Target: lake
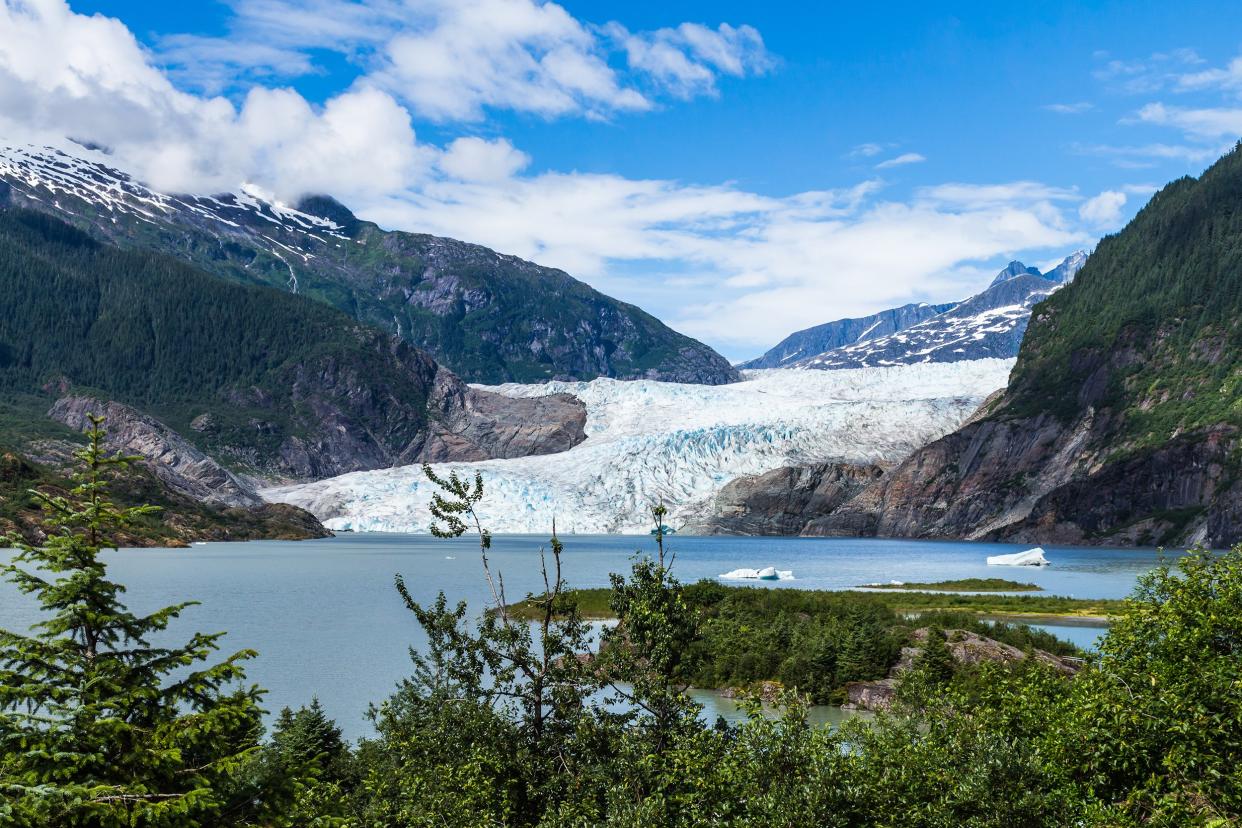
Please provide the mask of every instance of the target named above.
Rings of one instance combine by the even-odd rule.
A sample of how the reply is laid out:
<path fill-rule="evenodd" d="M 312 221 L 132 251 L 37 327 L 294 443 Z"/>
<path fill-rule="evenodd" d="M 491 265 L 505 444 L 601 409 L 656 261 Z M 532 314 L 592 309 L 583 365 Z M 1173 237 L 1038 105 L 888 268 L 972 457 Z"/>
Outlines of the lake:
<path fill-rule="evenodd" d="M 416 601 L 431 602 L 439 591 L 481 609 L 488 595 L 474 539 L 441 540 L 425 535 L 345 534 L 321 541 L 222 543 L 179 549 L 124 549 L 105 553 L 112 578 L 128 586 L 127 601 L 139 612 L 190 598 L 203 603 L 187 610 L 172 630 L 181 638 L 193 631 L 229 631 L 222 645 L 226 651 L 252 647 L 261 654 L 248 666 L 249 678 L 269 690 L 264 705 L 271 710 L 307 703 L 315 695 L 351 739 L 370 732 L 366 707 L 385 698 L 409 671 L 408 647 L 421 643 L 420 629 L 393 589 L 393 575 L 401 573 Z M 1044 547 L 1053 566 L 1040 569 L 987 567 L 985 556 L 1023 550 L 1022 545 L 963 542 L 818 538 L 741 538 L 672 536 L 668 545 L 676 555 L 674 573 L 685 583 L 743 567 L 792 569 L 795 580 L 762 584 L 781 588 L 838 589 L 891 580 L 930 582 L 953 578 L 1000 576 L 1040 584 L 1048 593 L 1083 598 L 1120 598 L 1129 593 L 1137 577 L 1158 563 L 1156 550 Z M 654 542 L 641 536 L 577 536 L 565 536 L 564 573 L 572 587 L 606 587 L 609 573 L 627 571 L 634 552 L 654 552 Z M 493 568 L 503 574 L 510 601 L 541 587 L 538 550 L 545 537 L 509 535 L 494 538 Z M 0 628 L 25 629 L 36 617 L 32 600 L 0 581 Z M 1082 646 L 1090 646 L 1101 629 L 1058 625 L 1043 627 Z M 738 717 L 730 701 L 702 692 L 708 715 Z M 840 711 L 822 710 L 820 716 L 830 720 Z"/>

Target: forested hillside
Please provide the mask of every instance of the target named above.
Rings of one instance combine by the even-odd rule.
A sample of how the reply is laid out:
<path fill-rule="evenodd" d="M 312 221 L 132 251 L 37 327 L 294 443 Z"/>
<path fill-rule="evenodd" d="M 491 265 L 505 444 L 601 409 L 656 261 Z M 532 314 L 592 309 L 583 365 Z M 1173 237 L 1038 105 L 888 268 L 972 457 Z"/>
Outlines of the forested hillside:
<path fill-rule="evenodd" d="M 1103 239 L 1075 281 L 1036 307 L 1007 390 L 981 418 L 923 449 L 842 508 L 813 522 L 814 533 L 1003 538 L 1043 542 L 1169 544 L 1196 542 L 1228 546 L 1242 530 L 1242 150 L 1235 148 L 1197 179 L 1184 178 L 1167 185 L 1120 234 Z"/>
<path fill-rule="evenodd" d="M 168 254 L 211 275 L 242 284 L 265 285 L 318 300 L 428 352 L 435 360 L 472 382 L 540 381 L 549 379 L 644 378 L 715 384 L 738 379 L 728 361 L 704 344 L 676 332 L 637 307 L 606 296 L 568 274 L 477 245 L 431 235 L 383 230 L 374 223 L 358 220 L 347 208 L 327 196 L 306 197 L 295 210 L 246 192 L 208 197 L 170 195 L 151 191 L 121 171 L 50 148 L 0 144 L 0 202 L 48 212 L 123 248 Z"/>
<path fill-rule="evenodd" d="M 360 324 L 324 304 L 268 288 L 232 285 L 165 255 L 103 244 L 61 221 L 34 211 L 0 210 L 0 392 L 17 413 L 7 418 L 10 425 L 43 417 L 54 400 L 69 393 L 120 401 L 156 418 L 226 465 L 273 476 L 308 478 L 456 454 L 458 460 L 561 449 L 581 439 L 581 408 L 559 399 L 546 404 L 503 400 L 491 409 L 491 396 L 473 391 L 423 353 L 392 336 Z M 564 432 L 528 436 L 534 424 L 564 423 Z"/>

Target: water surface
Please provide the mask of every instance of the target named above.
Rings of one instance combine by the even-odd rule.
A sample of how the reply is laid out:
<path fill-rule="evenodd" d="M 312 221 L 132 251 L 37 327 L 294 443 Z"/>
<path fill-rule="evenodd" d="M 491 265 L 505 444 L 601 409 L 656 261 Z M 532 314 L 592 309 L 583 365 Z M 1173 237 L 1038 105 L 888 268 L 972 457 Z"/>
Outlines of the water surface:
<path fill-rule="evenodd" d="M 393 589 L 394 574 L 401 573 L 416 600 L 430 603 L 440 590 L 481 610 L 488 595 L 475 540 L 443 540 L 424 535 L 345 534 L 322 541 L 223 543 L 180 549 L 128 549 L 106 552 L 111 577 L 129 586 L 126 598 L 137 612 L 192 598 L 203 603 L 187 610 L 172 631 L 181 638 L 193 631 L 229 631 L 222 644 L 227 651 L 251 647 L 261 654 L 249 667 L 250 678 L 269 690 L 265 705 L 272 710 L 304 704 L 315 694 L 351 739 L 369 732 L 365 708 L 387 696 L 409 671 L 408 647 L 422 644 L 420 629 Z M 1041 585 L 1048 593 L 1084 598 L 1119 598 L 1129 593 L 1139 575 L 1158 563 L 1156 550 L 1044 547 L 1053 565 L 1045 569 L 987 567 L 985 557 L 1024 548 L 1013 544 L 865 539 L 775 538 L 726 538 L 677 536 L 670 538 L 677 576 L 687 583 L 742 567 L 792 569 L 796 580 L 762 584 L 779 588 L 840 589 L 884 580 L 927 581 L 1000 575 Z M 606 587 L 609 573 L 626 571 L 636 551 L 652 552 L 651 539 L 634 536 L 565 536 L 564 574 L 573 587 Z M 495 569 L 503 573 L 510 601 L 543 587 L 538 568 L 538 548 L 547 540 L 536 536 L 497 536 L 491 553 Z M 0 628 L 23 629 L 37 618 L 32 600 L 0 581 Z M 1095 640 L 1098 628 L 1043 626 L 1084 646 Z M 733 703 L 706 692 L 697 697 L 708 706 L 707 715 L 739 716 Z M 828 719 L 839 713 L 820 711 Z"/>

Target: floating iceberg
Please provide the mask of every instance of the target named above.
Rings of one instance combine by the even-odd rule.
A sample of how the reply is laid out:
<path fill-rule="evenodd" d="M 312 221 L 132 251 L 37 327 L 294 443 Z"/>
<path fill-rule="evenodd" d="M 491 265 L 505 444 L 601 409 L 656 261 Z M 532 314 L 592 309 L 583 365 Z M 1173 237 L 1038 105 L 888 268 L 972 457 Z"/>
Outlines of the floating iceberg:
<path fill-rule="evenodd" d="M 1024 566 L 1047 566 L 1050 562 L 1045 558 L 1044 550 L 1039 546 L 1023 552 L 987 557 L 987 565 Z"/>
<path fill-rule="evenodd" d="M 741 568 L 717 576 L 722 579 L 733 580 L 794 580 L 792 570 L 776 570 L 773 566 L 760 569 Z"/>

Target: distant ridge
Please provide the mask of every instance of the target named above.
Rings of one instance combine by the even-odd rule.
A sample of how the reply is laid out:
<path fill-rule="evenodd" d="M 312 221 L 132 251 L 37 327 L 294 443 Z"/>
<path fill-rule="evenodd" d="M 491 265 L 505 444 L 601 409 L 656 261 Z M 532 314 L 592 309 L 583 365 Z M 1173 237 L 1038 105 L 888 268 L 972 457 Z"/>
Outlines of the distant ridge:
<path fill-rule="evenodd" d="M 1009 263 L 982 292 L 962 302 L 938 305 L 910 304 L 858 319 L 843 319 L 796 332 L 762 356 L 737 366 L 741 368 L 785 368 L 836 369 L 889 366 L 929 362 L 950 362 L 986 358 L 1010 358 L 1016 355 L 1034 305 L 1074 278 L 1087 260 L 1087 252 L 1078 250 L 1045 274 L 1016 260 Z"/>

